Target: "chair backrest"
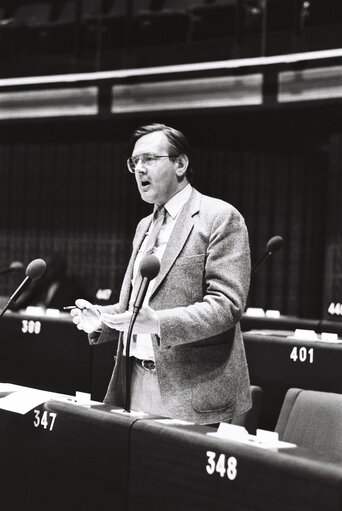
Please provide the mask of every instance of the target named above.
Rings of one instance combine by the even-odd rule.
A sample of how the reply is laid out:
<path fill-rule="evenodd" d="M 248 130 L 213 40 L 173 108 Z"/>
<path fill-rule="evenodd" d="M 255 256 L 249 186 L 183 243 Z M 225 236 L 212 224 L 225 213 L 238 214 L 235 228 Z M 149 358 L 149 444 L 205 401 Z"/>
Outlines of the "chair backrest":
<path fill-rule="evenodd" d="M 191 6 L 189 2 L 185 0 L 164 0 L 162 4 L 162 10 L 171 11 L 179 11 L 177 10 L 184 11 L 184 12 Z"/>
<path fill-rule="evenodd" d="M 114 0 L 114 2 L 108 11 L 106 15 L 106 17 L 111 18 L 121 18 L 127 15 L 127 1 L 125 0 Z"/>
<path fill-rule="evenodd" d="M 38 3 L 34 4 L 22 5 L 17 8 L 14 14 L 14 18 L 19 21 L 23 21 L 28 25 L 41 25 L 46 24 L 49 20 L 50 15 L 51 11 L 51 6 L 47 3 Z"/>
<path fill-rule="evenodd" d="M 58 15 L 56 20 L 53 21 L 56 23 L 64 24 L 69 23 L 74 23 L 76 20 L 76 0 L 67 0 L 61 7 Z"/>
<path fill-rule="evenodd" d="M 83 20 L 90 19 L 98 17 L 102 15 L 102 0 L 82 0 L 82 8 L 81 10 L 82 14 L 82 18 Z"/>
<path fill-rule="evenodd" d="M 288 390 L 281 409 L 276 427 L 280 440 L 294 443 L 300 446 L 319 452 L 324 453 L 335 458 L 342 459 L 342 395 L 333 393 L 305 390 L 293 388 Z"/>
<path fill-rule="evenodd" d="M 262 387 L 251 385 L 251 389 L 252 405 L 251 409 L 244 413 L 232 419 L 231 424 L 237 425 L 244 426 L 250 434 L 255 434 L 257 428 L 259 424 L 259 420 L 261 411 L 262 397 L 263 392 L 261 388 Z"/>

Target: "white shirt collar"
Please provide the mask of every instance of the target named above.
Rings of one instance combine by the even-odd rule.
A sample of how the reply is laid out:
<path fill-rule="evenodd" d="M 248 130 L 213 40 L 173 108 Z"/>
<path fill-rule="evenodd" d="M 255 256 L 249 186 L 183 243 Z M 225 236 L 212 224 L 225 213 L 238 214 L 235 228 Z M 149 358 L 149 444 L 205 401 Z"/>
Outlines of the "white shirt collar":
<path fill-rule="evenodd" d="M 192 187 L 189 182 L 182 190 L 177 193 L 166 202 L 164 206 L 166 210 L 174 220 L 178 214 L 189 198 L 192 192 Z"/>

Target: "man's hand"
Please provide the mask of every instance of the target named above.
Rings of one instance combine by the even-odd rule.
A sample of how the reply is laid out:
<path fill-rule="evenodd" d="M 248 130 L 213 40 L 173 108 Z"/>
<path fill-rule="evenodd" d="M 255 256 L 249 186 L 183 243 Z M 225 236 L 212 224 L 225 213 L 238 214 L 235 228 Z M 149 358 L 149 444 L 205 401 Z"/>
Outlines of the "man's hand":
<path fill-rule="evenodd" d="M 148 306 L 143 306 L 139 312 L 134 325 L 133 330 L 133 334 L 159 334 L 160 330 L 159 320 L 155 311 Z M 132 315 L 131 311 L 118 314 L 112 314 L 103 312 L 101 315 L 101 321 L 111 328 L 121 331 L 127 332 Z"/>
<path fill-rule="evenodd" d="M 76 308 L 72 309 L 70 313 L 73 319 L 73 323 L 75 323 L 78 329 L 90 333 L 100 328 L 101 328 L 101 324 L 100 313 L 98 309 L 92 304 L 86 300 L 82 299 L 77 299 L 75 302 Z"/>

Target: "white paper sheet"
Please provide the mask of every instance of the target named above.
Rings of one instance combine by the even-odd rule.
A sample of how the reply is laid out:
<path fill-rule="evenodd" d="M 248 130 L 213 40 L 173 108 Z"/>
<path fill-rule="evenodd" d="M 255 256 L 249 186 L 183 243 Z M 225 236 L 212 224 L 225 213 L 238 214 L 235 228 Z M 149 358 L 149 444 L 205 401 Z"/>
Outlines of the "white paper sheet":
<path fill-rule="evenodd" d="M 0 399 L 0 409 L 10 411 L 21 414 L 25 414 L 36 407 L 52 398 L 56 396 L 56 394 L 50 392 L 33 389 L 25 388 L 16 389 L 8 395 Z"/>

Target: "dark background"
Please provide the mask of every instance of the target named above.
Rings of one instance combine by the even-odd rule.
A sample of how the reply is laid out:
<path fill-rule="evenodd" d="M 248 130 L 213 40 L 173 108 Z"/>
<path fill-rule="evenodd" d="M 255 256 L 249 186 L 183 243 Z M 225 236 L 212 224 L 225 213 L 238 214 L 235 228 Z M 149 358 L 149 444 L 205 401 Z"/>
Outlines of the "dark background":
<path fill-rule="evenodd" d="M 248 305 L 280 310 L 284 314 L 318 318 L 326 314 L 327 304 L 332 295 L 337 302 L 341 294 L 341 163 L 341 100 L 330 101 L 291 106 L 264 105 L 258 109 L 250 108 L 164 112 L 111 116 L 99 114 L 96 118 L 14 120 L 0 121 L 0 268 L 5 267 L 13 260 L 29 261 L 37 257 L 47 258 L 56 250 L 66 257 L 68 273 L 81 281 L 87 295 L 93 297 L 98 289 L 109 288 L 113 290 L 112 301 L 117 298 L 129 254 L 136 223 L 152 209 L 142 202 L 137 192 L 133 176 L 127 171 L 125 160 L 129 155 L 127 141 L 132 130 L 139 125 L 151 121 L 164 122 L 185 132 L 193 148 L 195 186 L 200 192 L 222 198 L 237 207 L 245 217 L 250 237 L 252 262 L 256 263 L 264 254 L 266 241 L 275 234 L 284 237 L 283 250 L 272 257 L 252 279 Z M 269 1 L 267 32 L 262 27 L 262 2 L 245 1 L 232 3 L 241 15 L 227 33 L 219 33 L 218 17 L 213 23 L 217 30 L 210 33 L 205 11 L 197 11 L 186 2 L 185 16 L 192 15 L 193 31 L 183 39 L 179 18 L 175 26 L 178 39 L 172 41 L 154 27 L 162 26 L 155 7 L 164 2 L 150 2 L 150 11 L 146 10 L 147 2 L 126 2 L 122 38 L 116 42 L 107 36 L 118 33 L 109 22 L 112 2 L 92 2 L 101 6 L 100 11 L 88 11 L 89 1 L 75 3 L 85 9 L 70 26 L 55 24 L 66 2 L 47 2 L 52 8 L 48 23 L 26 19 L 24 24 L 15 19 L 16 9 L 31 2 L 0 2 L 5 20 L 0 27 L 1 48 L 4 53 L 0 71 L 2 77 L 112 69 L 149 65 L 194 62 L 336 48 L 341 44 L 341 10 L 338 2 L 311 1 L 309 15 L 304 17 L 304 2 Z M 9 295 L 22 278 L 17 274 L 0 279 L 0 295 Z M 70 36 L 70 46 L 60 44 Z"/>

